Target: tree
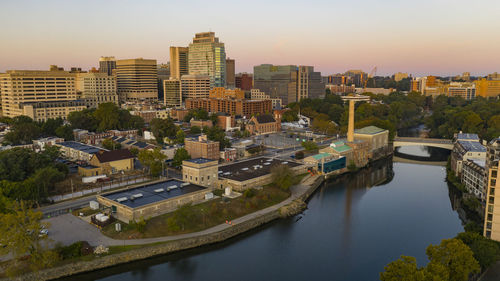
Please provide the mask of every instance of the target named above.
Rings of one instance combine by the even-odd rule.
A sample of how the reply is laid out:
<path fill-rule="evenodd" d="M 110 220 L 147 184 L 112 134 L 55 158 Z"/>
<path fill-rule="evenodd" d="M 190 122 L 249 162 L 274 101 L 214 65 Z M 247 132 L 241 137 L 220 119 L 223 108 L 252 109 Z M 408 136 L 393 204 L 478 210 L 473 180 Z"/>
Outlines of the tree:
<path fill-rule="evenodd" d="M 145 126 L 145 122 L 143 118 L 139 116 L 135 115 L 131 115 L 130 120 L 128 126 L 126 126 L 126 128 L 131 129 L 135 129 L 140 130 L 144 128 Z M 128 112 L 127 110 L 126 112 Z"/>
<path fill-rule="evenodd" d="M 159 148 L 155 148 L 154 150 L 141 150 L 138 154 L 138 158 L 141 164 L 148 168 L 150 174 L 155 177 L 159 176 L 162 171 L 162 163 L 166 157 L 160 150 Z"/>
<path fill-rule="evenodd" d="M 285 165 L 277 165 L 271 168 L 271 174 L 273 182 L 273 184 L 283 190 L 288 191 L 289 189 L 293 184 L 293 173 L 289 166 Z"/>
<path fill-rule="evenodd" d="M 215 127 L 208 128 L 204 128 L 204 131 L 207 136 L 208 139 L 214 141 L 218 141 L 219 143 L 220 150 L 222 150 L 227 147 L 230 147 L 231 145 L 230 141 L 226 138 L 225 131 L 220 128 L 221 127 L 213 126 Z"/>
<path fill-rule="evenodd" d="M 479 272 L 480 268 L 479 264 L 474 257 L 471 249 L 459 239 L 443 239 L 440 245 L 429 245 L 426 251 L 426 253 L 430 261 L 427 267 L 437 266 L 436 264 L 444 266 L 448 270 L 449 276 L 449 280 L 460 281 L 467 281 L 470 274 Z"/>
<path fill-rule="evenodd" d="M 95 109 L 85 109 L 81 111 L 76 111 L 69 113 L 67 119 L 71 124 L 73 128 L 84 129 L 90 131 L 94 131 L 97 129 L 99 122 L 95 116 L 94 115 Z"/>
<path fill-rule="evenodd" d="M 298 121 L 299 119 L 296 111 L 292 110 L 288 110 L 284 112 L 282 116 L 282 121 L 285 122 L 291 122 Z"/>
<path fill-rule="evenodd" d="M 312 141 L 306 141 L 301 143 L 302 147 L 308 151 L 313 151 L 318 149 L 318 147 L 316 143 Z"/>
<path fill-rule="evenodd" d="M 418 268 L 414 257 L 406 256 L 401 256 L 401 258 L 395 261 L 390 263 L 384 267 L 384 272 L 380 273 L 380 281 L 422 281 L 426 280 L 424 271 Z"/>
<path fill-rule="evenodd" d="M 71 126 L 69 125 L 62 125 L 55 130 L 55 134 L 59 137 L 63 138 L 67 141 L 72 140 L 74 139 L 73 130 Z"/>
<path fill-rule="evenodd" d="M 112 150 L 116 150 L 121 149 L 121 144 L 117 142 L 116 142 L 110 138 L 106 138 L 102 143 L 102 144 L 105 149 Z"/>
<path fill-rule="evenodd" d="M 35 212 L 24 202 L 14 202 L 10 204 L 9 212 L 4 214 L 0 215 L 0 244 L 4 245 L 0 249 L 0 254 L 3 255 L 10 253 L 17 259 L 21 258 L 27 254 L 31 257 L 28 260 L 30 266 L 33 270 L 37 270 L 53 265 L 57 260 L 57 254 L 45 248 L 43 242 L 48 239 L 45 235 L 40 235 L 40 231 L 49 225 L 40 223 L 42 216 L 41 212 Z"/>
<path fill-rule="evenodd" d="M 160 143 L 163 143 L 164 138 L 174 139 L 176 136 L 177 132 L 179 128 L 175 125 L 172 119 L 164 119 L 154 118 L 150 123 L 152 132 L 155 137 L 156 141 Z"/>
<path fill-rule="evenodd" d="M 190 129 L 190 134 L 200 134 L 201 132 L 201 128 L 198 126 L 191 126 Z"/>
<path fill-rule="evenodd" d="M 295 158 L 298 159 L 303 159 L 304 157 L 304 153 L 303 151 L 299 151 L 295 153 Z"/>
<path fill-rule="evenodd" d="M 183 130 L 179 128 L 179 129 L 176 134 L 176 142 L 180 144 L 184 144 L 185 136 L 185 134 Z"/>
<path fill-rule="evenodd" d="M 98 125 L 97 130 L 104 131 L 114 129 L 119 129 L 120 125 L 120 115 L 118 106 L 113 103 L 103 103 L 98 106 L 97 110 L 95 110 L 94 115 L 98 121 Z"/>
<path fill-rule="evenodd" d="M 478 233 L 470 232 L 463 232 L 458 234 L 456 238 L 461 240 L 464 243 L 471 249 L 474 254 L 474 258 L 479 262 L 479 264 L 483 270 L 487 268 L 497 261 L 500 257 L 500 248 L 496 242 L 486 238 Z"/>
<path fill-rule="evenodd" d="M 191 157 L 185 148 L 180 148 L 176 150 L 172 163 L 172 164 L 174 167 L 178 167 L 182 165 L 182 161 L 186 160 L 191 159 Z"/>
<path fill-rule="evenodd" d="M 26 116 L 17 116 L 12 119 L 11 130 L 4 136 L 6 141 L 12 144 L 26 144 L 31 143 L 33 139 L 37 139 L 41 134 L 41 130 L 37 124 L 30 118 Z"/>
<path fill-rule="evenodd" d="M 42 133 L 48 136 L 51 136 L 56 135 L 56 129 L 62 126 L 63 124 L 63 119 L 59 117 L 55 119 L 50 118 L 41 124 L 41 129 Z"/>

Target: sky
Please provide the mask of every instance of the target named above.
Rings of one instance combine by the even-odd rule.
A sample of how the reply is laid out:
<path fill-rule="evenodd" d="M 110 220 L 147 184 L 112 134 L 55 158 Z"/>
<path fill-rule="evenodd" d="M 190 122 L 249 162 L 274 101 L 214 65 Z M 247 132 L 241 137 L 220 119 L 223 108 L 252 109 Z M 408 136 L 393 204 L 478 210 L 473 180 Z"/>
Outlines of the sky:
<path fill-rule="evenodd" d="M 163 63 L 169 61 L 169 46 L 187 46 L 196 32 L 213 31 L 225 45 L 227 56 L 236 60 L 236 72 L 253 72 L 253 66 L 265 63 L 274 64 L 312 65 L 324 75 L 344 72 L 350 69 L 361 69 L 368 73 L 377 66 L 377 75 L 391 75 L 396 72 L 407 72 L 415 76 L 432 75 L 456 75 L 466 71 L 476 76 L 500 71 L 500 0 L 421 0 L 417 1 L 399 0 L 300 0 L 248 0 L 244 1 L 202 0 L 197 1 L 181 0 L 0 0 L 0 72 L 13 69 L 48 69 L 52 63 L 66 68 L 74 66 L 89 69 L 97 66 L 100 56 L 114 56 L 118 59 L 144 57 Z"/>

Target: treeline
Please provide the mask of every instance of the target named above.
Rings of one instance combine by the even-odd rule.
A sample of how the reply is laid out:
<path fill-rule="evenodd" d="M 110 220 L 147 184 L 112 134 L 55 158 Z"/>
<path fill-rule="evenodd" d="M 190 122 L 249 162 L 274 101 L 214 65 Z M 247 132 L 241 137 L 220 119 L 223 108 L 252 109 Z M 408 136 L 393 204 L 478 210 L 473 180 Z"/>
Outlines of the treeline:
<path fill-rule="evenodd" d="M 434 99 L 430 107 L 432 111 L 432 115 L 425 120 L 426 127 L 430 129 L 430 137 L 441 138 L 452 138 L 455 133 L 462 131 L 465 133 L 478 133 L 481 139 L 490 140 L 500 136 L 500 101 L 497 99 L 487 99 L 479 97 L 471 101 L 467 101 L 462 98 L 453 97 L 451 98 L 441 95 Z"/>
<path fill-rule="evenodd" d="M 55 161 L 59 155 L 59 151 L 57 147 L 52 146 L 39 153 L 23 148 L 16 148 L 0 152 L 0 197 L 9 200 L 0 200 L 0 209 L 5 208 L 5 202 L 10 200 L 19 201 L 26 201 L 33 205 L 40 204 L 46 200 L 55 183 L 61 181 L 66 177 L 68 170 L 66 165 Z"/>
<path fill-rule="evenodd" d="M 488 239 L 477 233 L 471 232 L 464 232 L 458 234 L 456 238 L 442 240 L 440 245 L 429 245 L 426 251 L 429 262 L 425 267 L 418 267 L 415 257 L 403 256 L 397 260 L 388 264 L 380 275 L 381 281 L 397 281 L 401 280 L 414 281 L 436 280 L 447 281 L 464 281 L 471 280 L 471 276 L 482 272 L 495 263 L 500 258 L 500 249 L 497 242 Z"/>
<path fill-rule="evenodd" d="M 372 78 L 368 78 L 367 83 L 367 87 L 370 88 L 382 88 L 389 89 L 391 88 L 396 90 L 397 91 L 409 91 L 410 89 L 410 84 L 411 78 L 406 78 L 396 82 L 395 80 L 390 77 L 389 77 L 376 76 Z"/>
<path fill-rule="evenodd" d="M 406 94 L 398 92 L 394 92 L 388 95 L 376 95 L 369 93 L 364 94 L 371 97 L 375 103 L 360 102 L 356 103 L 355 117 L 356 122 L 355 127 L 360 128 L 373 125 L 390 131 L 390 138 L 394 137 L 397 129 L 418 125 L 422 120 L 425 107 L 429 100 L 419 93 L 413 92 Z M 287 106 L 293 110 L 284 114 L 283 118 L 284 122 L 295 121 L 299 109 L 301 114 L 313 119 L 312 124 L 313 130 L 328 134 L 343 133 L 347 132 L 349 104 L 343 102 L 340 96 L 327 93 L 324 99 L 304 99 L 297 103 L 292 103 Z"/>
<path fill-rule="evenodd" d="M 96 109 L 87 109 L 80 111 L 71 112 L 65 122 L 62 118 L 48 119 L 45 121 L 37 122 L 26 116 L 18 116 L 13 118 L 1 117 L 0 122 L 6 123 L 10 125 L 11 131 L 6 134 L 4 140 L 5 144 L 19 145 L 20 144 L 29 144 L 35 139 L 48 136 L 57 136 L 69 140 L 73 140 L 73 129 L 84 129 L 90 131 L 105 131 L 115 129 L 121 130 L 130 129 L 142 129 L 144 126 L 144 120 L 139 116 L 131 115 L 129 111 L 121 108 L 112 103 L 103 103 Z"/>

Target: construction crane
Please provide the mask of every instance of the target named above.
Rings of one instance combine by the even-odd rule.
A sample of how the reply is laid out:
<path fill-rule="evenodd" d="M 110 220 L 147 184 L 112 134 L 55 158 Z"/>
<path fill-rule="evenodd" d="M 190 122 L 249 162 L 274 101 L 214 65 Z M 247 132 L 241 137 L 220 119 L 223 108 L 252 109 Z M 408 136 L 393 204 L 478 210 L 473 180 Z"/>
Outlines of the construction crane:
<path fill-rule="evenodd" d="M 368 79 L 370 78 L 374 78 L 376 75 L 377 70 L 377 66 L 375 66 L 370 72 L 368 75 L 367 79 L 364 81 L 364 85 L 363 89 L 365 89 L 367 85 Z"/>

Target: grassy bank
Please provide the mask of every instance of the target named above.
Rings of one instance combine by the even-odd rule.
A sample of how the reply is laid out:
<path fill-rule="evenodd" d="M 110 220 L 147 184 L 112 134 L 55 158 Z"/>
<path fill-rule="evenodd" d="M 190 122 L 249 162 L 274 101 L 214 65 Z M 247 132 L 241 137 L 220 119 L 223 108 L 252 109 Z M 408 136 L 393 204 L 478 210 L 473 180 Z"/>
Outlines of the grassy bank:
<path fill-rule="evenodd" d="M 200 231 L 226 222 L 271 206 L 281 202 L 290 196 L 290 192 L 282 190 L 271 185 L 259 190 L 250 189 L 241 196 L 234 199 L 218 198 L 201 204 L 193 205 L 186 205 L 181 207 L 177 211 L 135 223 L 122 223 L 122 232 L 115 232 L 115 224 L 111 224 L 102 230 L 105 235 L 115 239 L 136 239 L 157 237 L 182 234 Z"/>

